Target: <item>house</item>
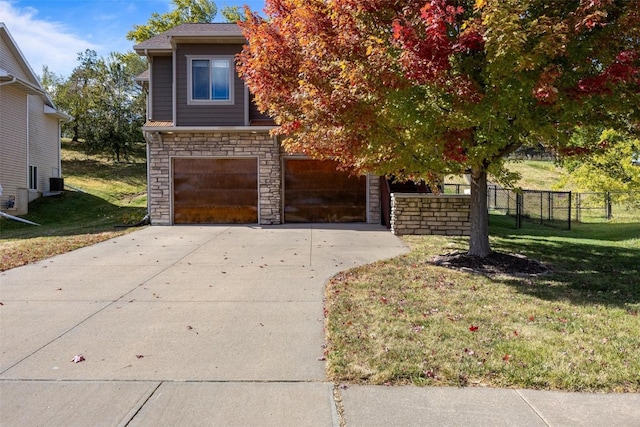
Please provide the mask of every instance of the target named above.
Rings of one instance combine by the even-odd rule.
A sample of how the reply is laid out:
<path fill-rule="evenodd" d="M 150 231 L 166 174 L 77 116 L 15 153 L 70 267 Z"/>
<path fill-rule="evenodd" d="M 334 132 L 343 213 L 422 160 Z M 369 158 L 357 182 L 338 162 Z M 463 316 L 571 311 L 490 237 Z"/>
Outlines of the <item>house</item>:
<path fill-rule="evenodd" d="M 275 124 L 257 109 L 247 88 L 235 70 L 235 56 L 247 42 L 237 24 L 211 24 L 183 24 L 134 46 L 135 52 L 147 58 L 150 69 L 137 79 L 147 91 L 147 121 L 143 128 L 148 150 L 148 206 L 151 222 L 156 225 L 230 223 L 276 224 L 298 222 L 357 222 L 380 223 L 380 179 L 376 176 L 353 176 L 346 172 L 337 170 L 335 162 L 315 160 L 284 151 L 278 138 L 269 135 Z"/>
<path fill-rule="evenodd" d="M 0 196 L 0 210 L 13 215 L 22 215 L 28 213 L 28 203 L 47 192 L 61 190 L 60 123 L 69 119 L 67 115 L 58 111 L 54 104 L 41 85 L 4 23 L 0 23 L 0 183 L 2 190 Z"/>

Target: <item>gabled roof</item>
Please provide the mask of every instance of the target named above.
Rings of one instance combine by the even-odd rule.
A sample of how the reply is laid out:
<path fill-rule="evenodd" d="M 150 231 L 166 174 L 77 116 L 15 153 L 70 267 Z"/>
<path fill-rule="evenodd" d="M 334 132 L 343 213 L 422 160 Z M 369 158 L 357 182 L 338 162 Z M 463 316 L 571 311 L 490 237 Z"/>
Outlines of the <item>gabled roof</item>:
<path fill-rule="evenodd" d="M 245 38 L 239 26 L 234 23 L 185 23 L 177 26 L 163 33 L 138 44 L 133 47 L 138 54 L 143 55 L 148 52 L 157 53 L 163 53 L 172 51 L 176 43 L 245 43 Z"/>
<path fill-rule="evenodd" d="M 54 114 L 60 119 L 69 120 L 71 117 L 57 110 L 53 101 L 43 88 L 37 76 L 32 69 L 15 41 L 9 32 L 5 24 L 0 21 L 0 38 L 4 41 L 23 72 L 20 77 L 14 72 L 0 68 L 0 84 L 16 84 L 24 91 L 30 94 L 41 96 L 46 105 L 50 108 L 45 112 L 48 114 Z"/>

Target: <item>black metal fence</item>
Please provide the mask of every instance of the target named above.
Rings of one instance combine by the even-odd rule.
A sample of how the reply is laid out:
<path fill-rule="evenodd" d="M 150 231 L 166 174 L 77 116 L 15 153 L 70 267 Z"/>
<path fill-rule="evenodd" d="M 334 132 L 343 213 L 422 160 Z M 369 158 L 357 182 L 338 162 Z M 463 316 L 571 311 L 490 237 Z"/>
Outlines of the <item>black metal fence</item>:
<path fill-rule="evenodd" d="M 606 192 L 602 193 L 597 193 L 575 193 L 575 219 L 580 222 L 584 221 L 586 222 L 601 219 L 611 220 L 613 214 L 612 209 L 611 193 Z"/>
<path fill-rule="evenodd" d="M 570 230 L 572 220 L 579 222 L 598 222 L 626 216 L 636 219 L 640 214 L 636 213 L 629 213 L 631 209 L 622 200 L 631 196 L 627 193 L 599 192 L 573 193 L 568 191 L 522 190 L 518 192 L 495 185 L 489 185 L 487 191 L 488 210 L 498 212 L 515 218 L 517 229 L 522 226 L 523 221 L 533 222 L 557 228 Z M 452 184 L 443 184 L 443 192 L 450 194 L 470 194 L 470 184 Z"/>
<path fill-rule="evenodd" d="M 495 185 L 489 185 L 487 189 L 487 201 L 489 210 L 498 212 L 515 218 L 517 228 L 522 227 L 523 221 L 529 221 L 557 228 L 571 230 L 571 214 L 572 210 L 571 203 L 571 192 L 527 190 L 515 191 Z M 460 184 L 444 184 L 444 192 L 460 194 L 469 193 L 470 185 Z"/>
<path fill-rule="evenodd" d="M 569 230 L 571 229 L 571 192 L 524 190 L 516 195 L 516 227 L 521 228 L 523 219 L 529 221 L 552 227 Z"/>

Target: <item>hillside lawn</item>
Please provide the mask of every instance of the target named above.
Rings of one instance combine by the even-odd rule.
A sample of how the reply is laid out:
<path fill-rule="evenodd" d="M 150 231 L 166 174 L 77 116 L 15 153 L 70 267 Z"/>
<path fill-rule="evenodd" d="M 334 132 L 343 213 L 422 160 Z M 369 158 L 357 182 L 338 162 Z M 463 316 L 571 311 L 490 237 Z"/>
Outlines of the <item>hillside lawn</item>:
<path fill-rule="evenodd" d="M 412 251 L 405 255 L 340 273 L 329 281 L 326 291 L 327 372 L 335 383 L 400 384 L 504 387 L 588 391 L 640 392 L 640 213 L 634 212 L 622 221 L 593 224 L 573 224 L 571 232 L 530 224 L 517 231 L 512 220 L 496 214 L 490 217 L 491 244 L 495 251 L 521 254 L 545 263 L 551 272 L 539 277 L 490 277 L 434 266 L 430 261 L 435 255 L 467 248 L 466 237 L 412 236 L 402 237 Z M 139 153 L 126 163 L 116 163 L 107 157 L 85 155 L 80 144 L 63 141 L 63 168 L 66 185 L 74 187 L 58 197 L 42 198 L 31 204 L 28 219 L 42 224 L 38 227 L 0 219 L 1 271 L 115 237 L 132 229 L 115 226 L 137 222 L 145 214 L 146 192 L 144 153 Z M 564 172 L 548 162 L 523 162 L 516 167 L 524 169 L 522 188 L 549 188 Z"/>
<path fill-rule="evenodd" d="M 118 163 L 108 156 L 86 154 L 81 143 L 74 143 L 68 140 L 62 140 L 62 166 L 66 191 L 60 196 L 40 198 L 29 204 L 29 214 L 22 217 L 41 225 L 33 226 L 0 217 L 0 272 L 112 238 L 130 231 L 128 228 L 117 228 L 116 226 L 136 223 L 143 218 L 146 211 L 146 168 L 144 146 L 137 152 L 133 153 L 127 162 Z"/>

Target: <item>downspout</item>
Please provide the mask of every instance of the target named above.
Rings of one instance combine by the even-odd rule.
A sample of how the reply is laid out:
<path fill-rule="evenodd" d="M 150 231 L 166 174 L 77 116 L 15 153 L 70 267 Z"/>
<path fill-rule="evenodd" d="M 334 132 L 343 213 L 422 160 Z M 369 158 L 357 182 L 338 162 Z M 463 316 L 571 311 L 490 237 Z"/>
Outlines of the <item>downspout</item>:
<path fill-rule="evenodd" d="M 30 180 L 31 176 L 30 165 L 30 98 L 27 94 L 26 101 L 26 172 L 27 178 L 26 182 L 27 192 L 27 204 L 30 198 L 29 194 L 31 190 Z"/>
<path fill-rule="evenodd" d="M 147 166 L 146 170 L 147 190 L 147 216 L 151 215 L 150 214 L 150 203 L 151 197 L 150 186 L 151 188 L 150 181 L 150 144 L 148 140 L 146 142 L 146 158 Z"/>
<path fill-rule="evenodd" d="M 172 119 L 174 126 L 178 126 L 177 119 L 177 84 L 176 80 L 177 72 L 177 52 L 174 47 L 172 54 Z"/>
<path fill-rule="evenodd" d="M 62 178 L 63 176 L 62 170 L 61 167 L 61 127 L 62 121 L 63 120 L 59 119 L 58 124 L 58 144 L 59 148 L 58 153 L 58 178 Z"/>

